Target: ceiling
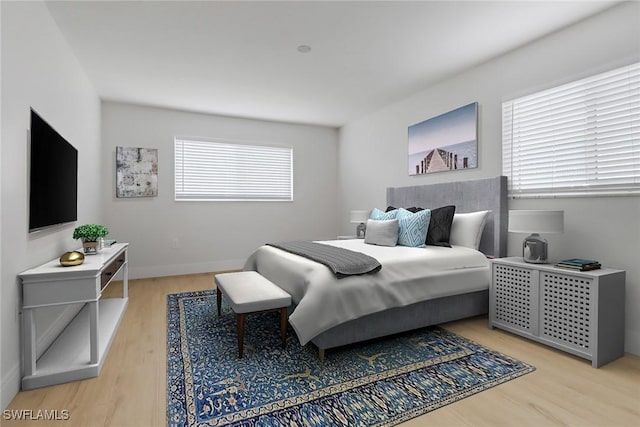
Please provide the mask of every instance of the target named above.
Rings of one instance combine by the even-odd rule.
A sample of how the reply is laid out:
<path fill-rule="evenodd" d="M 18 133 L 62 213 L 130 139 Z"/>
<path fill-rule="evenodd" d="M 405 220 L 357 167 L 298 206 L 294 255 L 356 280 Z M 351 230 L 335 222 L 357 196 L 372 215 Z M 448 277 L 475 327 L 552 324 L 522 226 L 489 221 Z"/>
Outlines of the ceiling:
<path fill-rule="evenodd" d="M 102 99 L 208 113 L 339 127 L 349 121 L 406 97 L 451 75 L 476 65 L 612 6 L 616 2 L 584 1 L 287 1 L 50 1 L 47 6 Z M 310 52 L 299 53 L 298 45 L 310 45 Z"/>

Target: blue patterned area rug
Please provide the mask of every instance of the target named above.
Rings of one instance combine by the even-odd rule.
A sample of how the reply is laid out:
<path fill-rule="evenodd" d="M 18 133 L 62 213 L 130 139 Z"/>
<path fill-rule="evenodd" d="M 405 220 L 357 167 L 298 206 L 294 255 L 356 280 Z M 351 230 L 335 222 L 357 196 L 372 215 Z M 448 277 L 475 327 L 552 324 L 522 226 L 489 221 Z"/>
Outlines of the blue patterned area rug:
<path fill-rule="evenodd" d="M 441 328 L 427 328 L 328 351 L 324 363 L 319 360 L 316 347 L 312 345 L 301 347 L 290 327 L 288 333 L 286 350 L 280 347 L 278 312 L 252 315 L 245 318 L 245 345 L 243 359 L 237 359 L 236 317 L 225 304 L 222 316 L 217 317 L 215 291 L 200 291 L 168 295 L 167 362 L 167 421 L 169 426 L 343 426 L 394 425 L 464 398 L 533 371 L 533 367 L 509 357 L 495 352 Z"/>

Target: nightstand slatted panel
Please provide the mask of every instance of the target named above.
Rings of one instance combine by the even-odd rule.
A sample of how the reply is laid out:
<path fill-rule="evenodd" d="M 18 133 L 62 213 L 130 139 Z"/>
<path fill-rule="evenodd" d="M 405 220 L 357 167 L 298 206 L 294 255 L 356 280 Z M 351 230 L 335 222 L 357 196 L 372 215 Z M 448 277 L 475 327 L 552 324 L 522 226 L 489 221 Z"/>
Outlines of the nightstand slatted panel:
<path fill-rule="evenodd" d="M 532 272 L 529 270 L 510 266 L 496 265 L 494 270 L 495 312 L 495 317 L 498 321 L 530 331 L 532 327 L 531 309 L 532 305 Z"/>
<path fill-rule="evenodd" d="M 561 274 L 542 272 L 540 277 L 541 291 L 541 335 L 553 341 L 581 350 L 589 351 L 591 339 L 591 328 L 590 324 L 592 301 L 591 290 L 593 286 L 593 280 Z"/>

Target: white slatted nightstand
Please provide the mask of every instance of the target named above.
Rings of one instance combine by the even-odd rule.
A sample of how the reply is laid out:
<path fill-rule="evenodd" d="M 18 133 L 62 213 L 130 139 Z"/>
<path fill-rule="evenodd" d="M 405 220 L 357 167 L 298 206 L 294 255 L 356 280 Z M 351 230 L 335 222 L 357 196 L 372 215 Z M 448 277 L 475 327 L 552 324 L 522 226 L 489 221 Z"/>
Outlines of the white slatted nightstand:
<path fill-rule="evenodd" d="M 599 367 L 624 355 L 625 287 L 625 271 L 606 268 L 589 271 L 577 271 L 556 267 L 551 264 L 533 264 L 524 262 L 521 257 L 492 259 L 489 319 L 491 328 L 496 327 L 551 346 L 592 361 L 592 366 Z"/>

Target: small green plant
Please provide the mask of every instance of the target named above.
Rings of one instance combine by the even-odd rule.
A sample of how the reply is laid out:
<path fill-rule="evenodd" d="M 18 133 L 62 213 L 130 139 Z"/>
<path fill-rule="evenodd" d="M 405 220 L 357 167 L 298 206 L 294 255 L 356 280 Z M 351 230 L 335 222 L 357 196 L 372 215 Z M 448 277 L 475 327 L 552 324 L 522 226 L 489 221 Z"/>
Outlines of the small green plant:
<path fill-rule="evenodd" d="M 82 239 L 86 241 L 94 241 L 101 237 L 107 236 L 109 232 L 105 226 L 97 224 L 84 224 L 74 229 L 73 235 L 73 239 Z"/>

